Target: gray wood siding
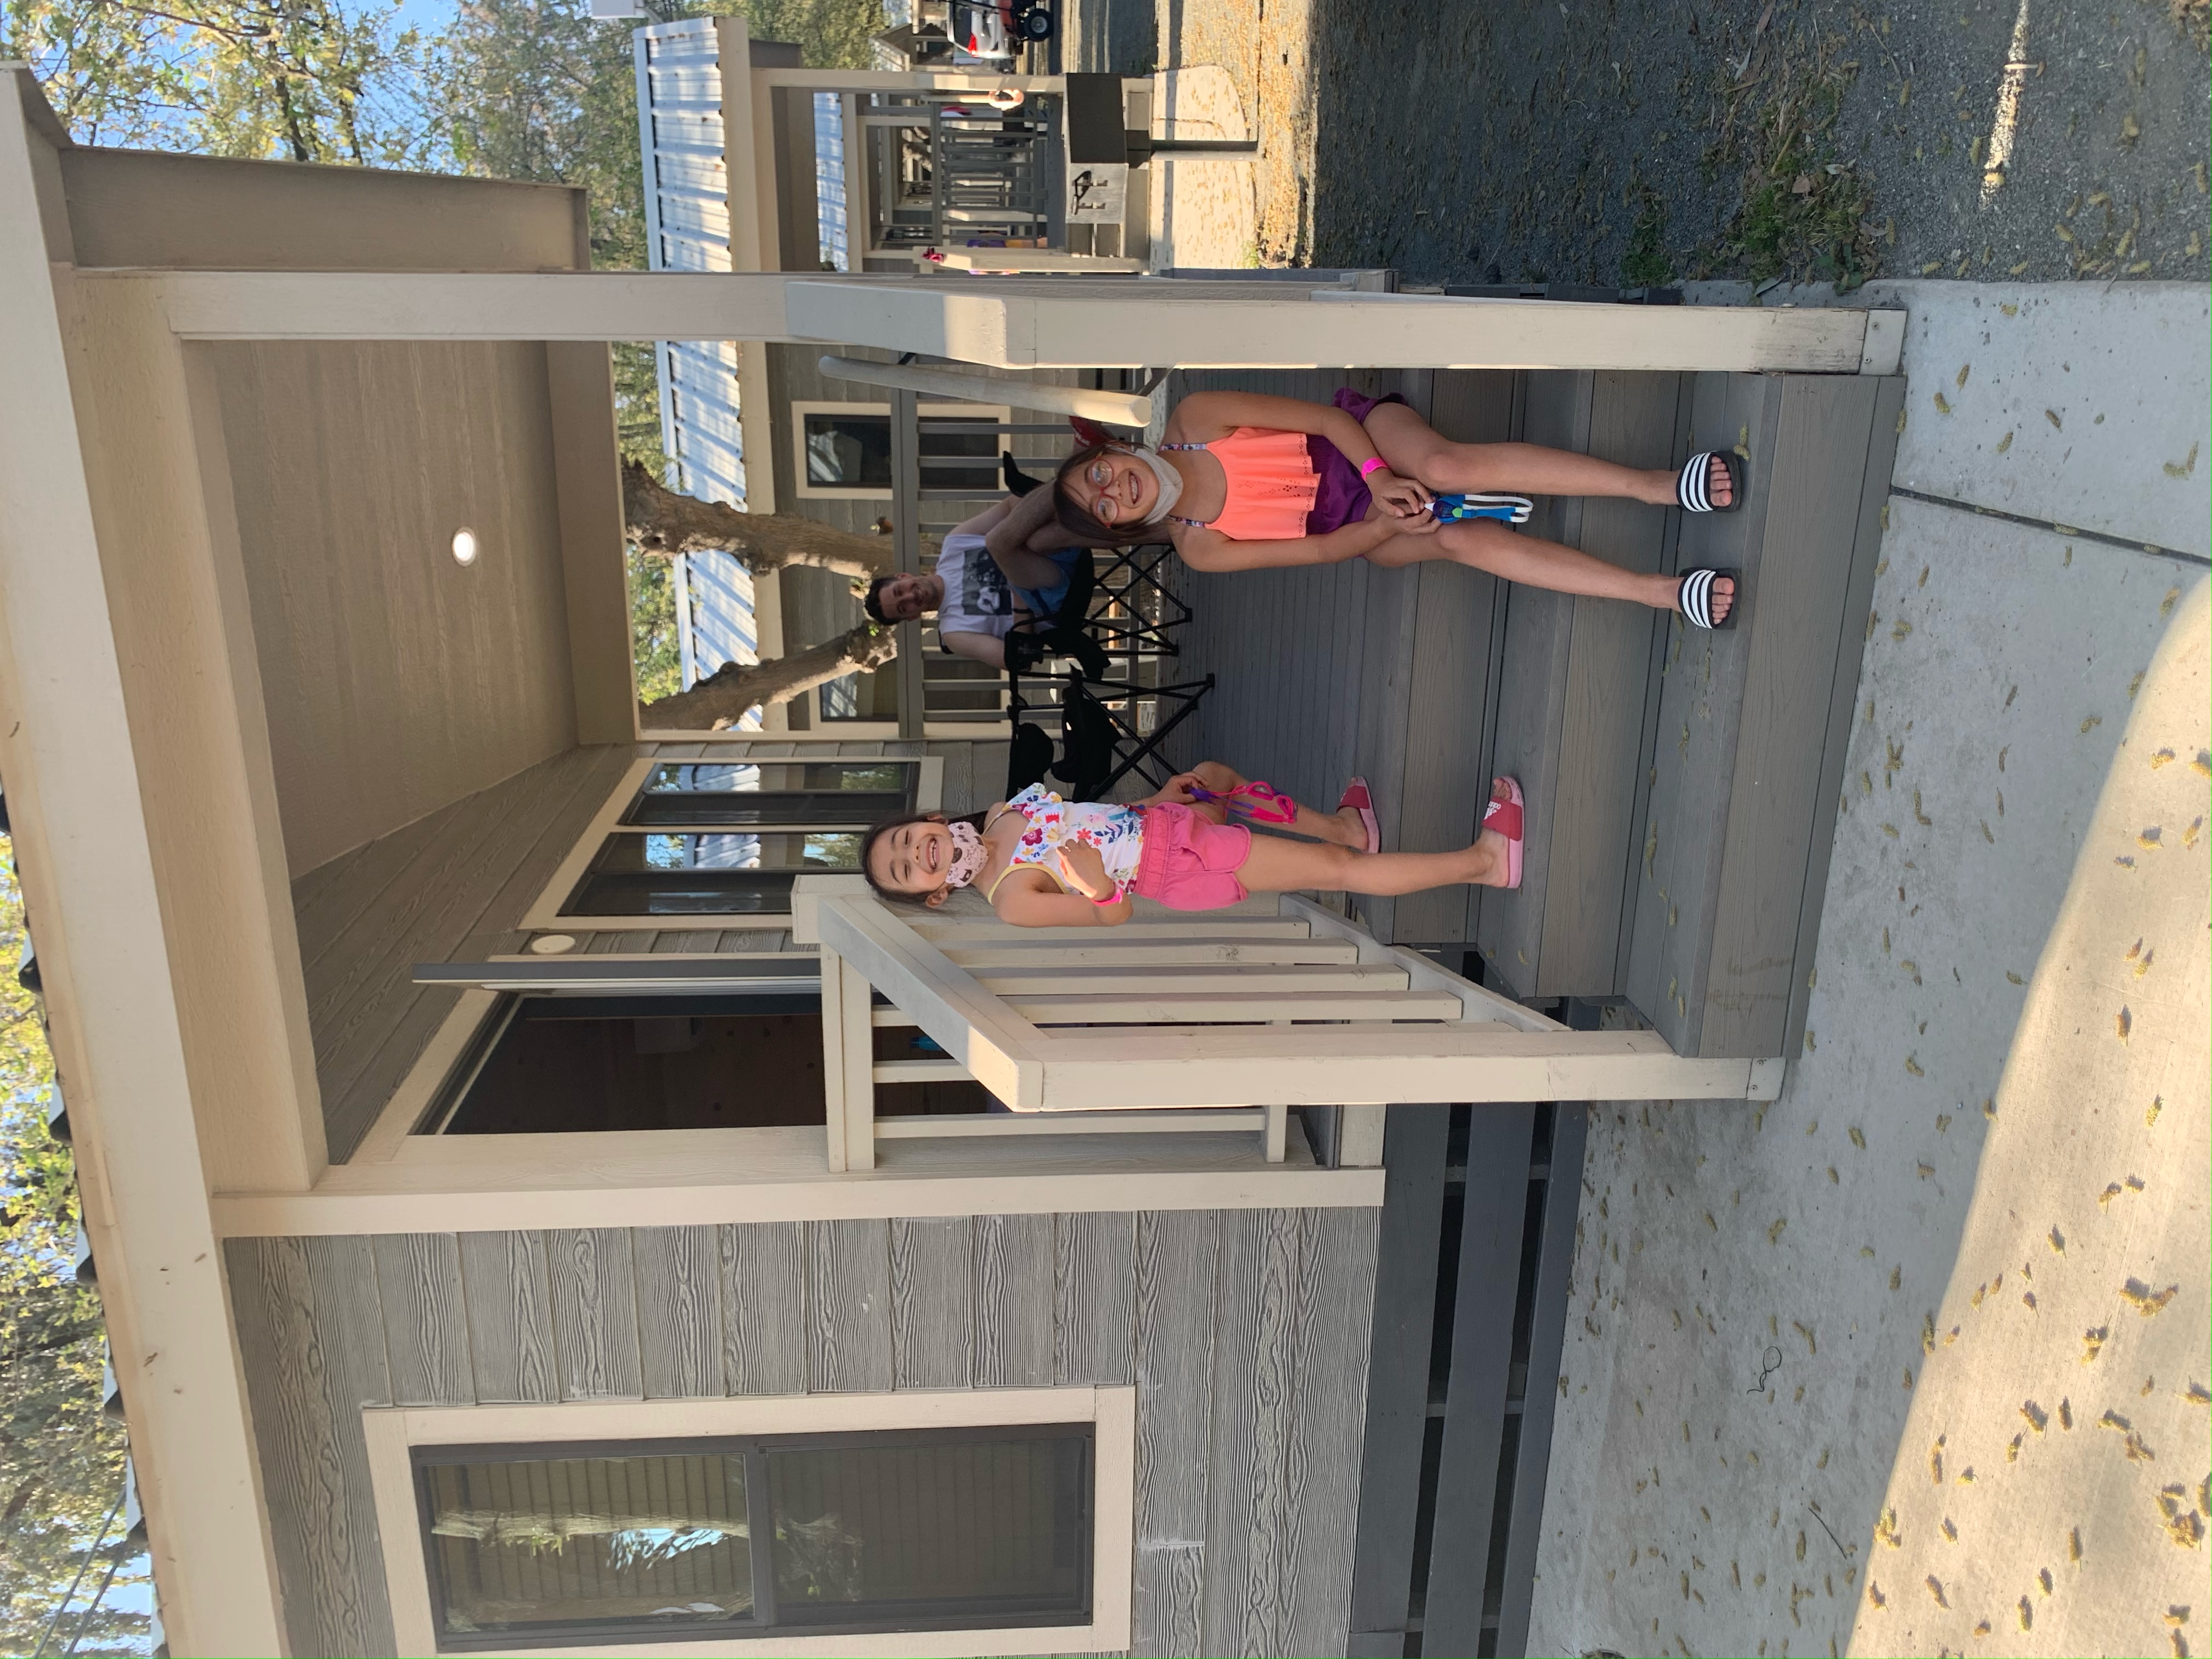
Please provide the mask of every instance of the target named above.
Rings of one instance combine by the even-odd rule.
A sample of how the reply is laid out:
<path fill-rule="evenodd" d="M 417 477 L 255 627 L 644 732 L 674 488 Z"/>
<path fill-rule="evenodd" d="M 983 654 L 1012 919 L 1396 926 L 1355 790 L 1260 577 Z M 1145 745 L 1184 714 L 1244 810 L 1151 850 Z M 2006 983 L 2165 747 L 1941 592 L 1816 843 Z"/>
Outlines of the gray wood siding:
<path fill-rule="evenodd" d="M 573 748 L 339 856 L 295 880 L 293 896 L 330 1155 L 335 1162 L 346 1159 L 451 1011 L 459 994 L 416 986 L 413 965 L 518 951 L 525 937 L 516 926 L 617 784 L 634 752 L 625 744 Z"/>
<path fill-rule="evenodd" d="M 731 1225 L 695 1228 L 230 1241 L 226 1257 L 294 1650 L 328 1655 L 391 1655 L 394 1642 L 361 1426 L 362 1406 L 1002 1386 L 1082 1381 L 1134 1382 L 1137 1391 L 1133 1655 L 1342 1653 L 1346 1637 L 1379 1212 L 1349 1210 L 1147 1212 Z"/>

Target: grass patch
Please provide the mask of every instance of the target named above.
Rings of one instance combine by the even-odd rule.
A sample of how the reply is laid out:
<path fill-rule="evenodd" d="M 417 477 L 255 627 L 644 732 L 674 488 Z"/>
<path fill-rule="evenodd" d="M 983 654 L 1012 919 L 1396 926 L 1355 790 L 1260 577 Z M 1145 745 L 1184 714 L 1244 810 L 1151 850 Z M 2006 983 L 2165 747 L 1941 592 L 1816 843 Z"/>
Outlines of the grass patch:
<path fill-rule="evenodd" d="M 1717 90 L 1713 135 L 1703 159 L 1711 177 L 1738 168 L 1742 177 L 1742 206 L 1717 242 L 1701 252 L 1705 274 L 1731 269 L 1760 283 L 1773 278 L 1834 283 L 1840 291 L 1856 288 L 1879 271 L 1879 250 L 1871 220 L 1874 204 L 1870 180 L 1835 151 L 1834 132 L 1843 100 L 1858 73 L 1858 63 L 1839 57 L 1841 41 L 1816 34 L 1812 38 L 1755 41 L 1747 57 L 1727 65 Z"/>
<path fill-rule="evenodd" d="M 1656 287 L 1667 285 L 1674 272 L 1674 262 L 1664 244 L 1666 210 L 1657 193 L 1647 185 L 1639 186 L 1634 199 L 1638 212 L 1620 266 L 1621 281 L 1624 287 Z"/>

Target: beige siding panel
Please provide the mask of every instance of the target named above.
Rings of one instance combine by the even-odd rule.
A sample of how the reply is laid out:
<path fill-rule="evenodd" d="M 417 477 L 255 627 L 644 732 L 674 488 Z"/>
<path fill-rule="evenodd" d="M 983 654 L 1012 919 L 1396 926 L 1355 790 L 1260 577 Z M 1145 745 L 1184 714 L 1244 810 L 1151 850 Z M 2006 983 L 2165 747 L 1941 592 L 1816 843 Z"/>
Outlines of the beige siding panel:
<path fill-rule="evenodd" d="M 308 269 L 368 270 L 522 271 L 587 265 L 582 190 L 567 185 L 507 183 L 428 174 L 87 147 L 63 149 L 59 156 L 76 263 L 88 266 L 243 270 Z"/>
<path fill-rule="evenodd" d="M 573 746 L 576 726 L 544 352 L 528 343 L 243 343 L 204 346 L 216 368 L 289 866 L 296 874 Z M 475 530 L 482 552 L 467 569 L 451 557 L 451 537 L 463 526 Z"/>

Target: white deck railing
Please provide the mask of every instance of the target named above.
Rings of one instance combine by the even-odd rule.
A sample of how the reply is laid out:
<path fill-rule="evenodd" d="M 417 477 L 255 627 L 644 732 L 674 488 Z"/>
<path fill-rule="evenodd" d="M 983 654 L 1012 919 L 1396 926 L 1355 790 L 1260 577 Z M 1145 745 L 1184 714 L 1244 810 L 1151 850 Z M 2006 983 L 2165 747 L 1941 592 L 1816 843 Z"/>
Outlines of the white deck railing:
<path fill-rule="evenodd" d="M 1283 1156 L 1289 1105 L 1381 1106 L 1388 1103 L 1773 1097 L 1781 1082 L 1781 1061 L 1678 1057 L 1654 1031 L 1577 1031 L 1452 974 L 1418 952 L 1382 945 L 1352 923 L 1297 896 L 1209 919 L 1146 908 L 1137 921 L 1116 929 L 1024 930 L 982 918 L 944 918 L 881 902 L 855 877 L 804 877 L 794 893 L 794 937 L 821 946 L 830 1158 L 833 1169 L 871 1169 L 877 1139 L 939 1135 L 1243 1128 L 1261 1132 L 1271 1158 Z M 880 1121 L 873 1100 L 878 1084 L 962 1078 L 977 1080 L 1013 1115 Z M 943 1061 L 878 1061 L 872 1032 L 880 1026 L 917 1026 L 945 1051 Z M 1361 1146 L 1379 1153 L 1379 1119 L 1364 1115 Z"/>

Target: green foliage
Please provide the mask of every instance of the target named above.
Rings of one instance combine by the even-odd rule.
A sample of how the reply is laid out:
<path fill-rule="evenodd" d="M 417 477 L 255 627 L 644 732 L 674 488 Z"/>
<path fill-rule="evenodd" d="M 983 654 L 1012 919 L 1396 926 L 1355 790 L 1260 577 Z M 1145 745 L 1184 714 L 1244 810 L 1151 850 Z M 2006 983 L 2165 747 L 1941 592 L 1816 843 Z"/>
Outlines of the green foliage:
<path fill-rule="evenodd" d="M 438 149 L 441 136 L 419 94 L 427 49 L 419 32 L 398 27 L 399 0 L 349 7 L 343 0 L 166 0 L 159 6 L 113 0 L 5 0 L 0 13 L 0 57 L 29 62 L 57 112 L 80 142 L 252 157 L 398 167 L 423 165 Z"/>
<path fill-rule="evenodd" d="M 632 548 L 626 550 L 635 665 L 640 697 L 648 702 L 681 691 L 679 650 L 672 561 L 640 554 Z"/>
<path fill-rule="evenodd" d="M 0 979 L 0 1159 L 4 1159 L 4 1209 L 0 1209 L 0 1579 L 9 1589 L 0 1615 L 0 1653 L 32 1653 L 60 1597 L 96 1543 L 100 1524 L 122 1487 L 125 1450 L 122 1426 L 102 1413 L 103 1328 L 97 1295 L 75 1283 L 71 1263 L 79 1208 L 71 1153 L 46 1133 L 44 1102 L 55 1080 L 34 1000 L 9 975 Z M 146 1619 L 102 1607 L 86 1631 L 80 1653 L 143 1652 Z M 25 922 L 9 842 L 0 839 L 0 961 L 14 962 L 21 953 Z M 110 1559 L 102 1552 L 63 1622 L 58 1648 L 64 1646 Z M 142 1565 L 118 1573 L 117 1584 L 143 1583 Z"/>
<path fill-rule="evenodd" d="M 1635 201 L 1639 211 L 1621 263 L 1621 281 L 1625 287 L 1654 287 L 1666 285 L 1674 271 L 1674 262 L 1665 246 L 1666 207 L 1656 191 L 1644 185 Z"/>
<path fill-rule="evenodd" d="M 1808 40 L 1790 36 L 1760 50 L 1754 76 L 1738 85 L 1719 81 L 1716 102 L 1724 112 L 1705 161 L 1710 174 L 1735 165 L 1743 169 L 1743 205 L 1716 246 L 1705 249 L 1701 267 L 1740 269 L 1755 283 L 1778 277 L 1833 283 L 1844 292 L 1860 286 L 1879 270 L 1879 252 L 1870 220 L 1874 209 L 1870 184 L 1854 164 L 1837 159 L 1833 137 L 1844 97 L 1856 77 L 1858 64 L 1838 58 L 1842 42 L 1816 35 Z"/>

